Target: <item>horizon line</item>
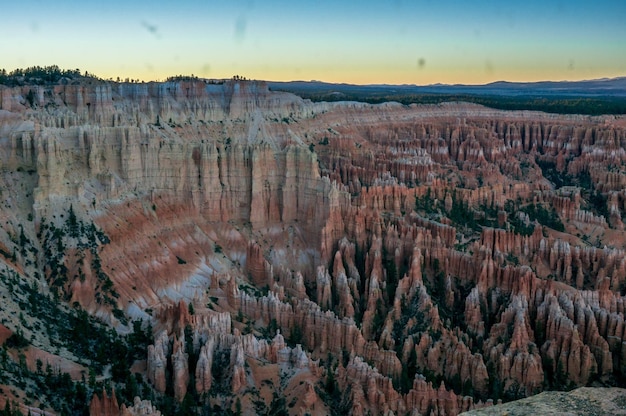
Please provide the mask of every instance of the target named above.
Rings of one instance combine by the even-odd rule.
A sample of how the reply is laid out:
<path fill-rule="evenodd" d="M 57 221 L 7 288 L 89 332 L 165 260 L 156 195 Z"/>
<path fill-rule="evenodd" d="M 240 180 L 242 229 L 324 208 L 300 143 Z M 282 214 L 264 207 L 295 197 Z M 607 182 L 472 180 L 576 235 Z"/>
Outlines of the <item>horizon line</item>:
<path fill-rule="evenodd" d="M 486 86 L 499 83 L 522 84 L 555 83 L 566 83 L 608 81 L 612 81 L 626 79 L 626 73 L 622 75 L 601 77 L 596 78 L 564 79 L 518 80 L 511 80 L 504 78 L 493 81 L 480 83 L 455 83 L 435 82 L 426 84 L 408 83 L 378 82 L 362 83 L 346 81 L 326 81 L 319 79 L 312 79 L 308 80 L 300 79 L 279 80 L 275 79 L 267 79 L 247 77 L 237 74 L 227 77 L 212 77 L 200 76 L 193 74 L 180 74 L 168 76 L 164 79 L 157 78 L 153 79 L 116 76 L 103 77 L 95 73 L 86 70 L 81 72 L 79 68 L 71 69 L 67 69 L 61 68 L 56 65 L 42 66 L 36 66 L 17 68 L 10 70 L 0 67 L 0 71 L 4 70 L 8 76 L 13 72 L 19 70 L 24 70 L 37 67 L 42 68 L 56 67 L 62 71 L 73 71 L 78 70 L 82 77 L 86 75 L 103 81 L 124 83 L 129 82 L 147 83 L 154 82 L 168 82 L 168 78 L 185 77 L 194 78 L 200 80 L 207 80 L 226 81 L 230 80 L 247 81 L 253 81 L 273 83 L 318 83 L 334 85 L 377 86 L 403 86 L 422 87 L 445 86 L 453 87 L 458 86 L 477 87 L 482 86 Z M 235 79 L 235 77 L 240 77 L 240 79 Z"/>

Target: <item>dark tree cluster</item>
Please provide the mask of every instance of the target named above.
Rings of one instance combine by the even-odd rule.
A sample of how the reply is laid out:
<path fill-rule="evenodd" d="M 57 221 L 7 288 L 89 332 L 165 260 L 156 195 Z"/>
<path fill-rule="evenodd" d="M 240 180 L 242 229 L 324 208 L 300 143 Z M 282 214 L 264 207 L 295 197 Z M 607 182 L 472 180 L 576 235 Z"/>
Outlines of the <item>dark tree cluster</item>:
<path fill-rule="evenodd" d="M 286 86 L 275 89 L 293 93 L 316 102 L 323 101 L 357 101 L 378 104 L 392 101 L 407 105 L 414 104 L 438 104 L 446 102 L 456 102 L 460 101 L 474 103 L 497 109 L 508 110 L 528 110 L 562 114 L 581 114 L 592 115 L 615 114 L 626 114 L 626 98 L 619 96 L 597 96 L 589 97 L 553 96 L 548 97 L 528 96 L 477 95 L 462 93 L 395 93 L 387 91 L 368 90 L 364 88 L 358 90 L 342 89 L 333 84 L 333 89 L 327 90 L 321 88 L 316 90 L 305 88 L 300 89 L 294 86 Z"/>
<path fill-rule="evenodd" d="M 0 69 L 0 84 L 10 86 L 35 85 L 52 85 L 58 83 L 61 79 L 66 78 L 72 80 L 85 78 L 94 79 L 100 79 L 94 75 L 87 72 L 81 73 L 80 69 L 67 70 L 62 69 L 55 65 L 42 67 L 38 66 L 24 68 L 26 69 L 19 68 L 9 72 L 4 69 Z"/>

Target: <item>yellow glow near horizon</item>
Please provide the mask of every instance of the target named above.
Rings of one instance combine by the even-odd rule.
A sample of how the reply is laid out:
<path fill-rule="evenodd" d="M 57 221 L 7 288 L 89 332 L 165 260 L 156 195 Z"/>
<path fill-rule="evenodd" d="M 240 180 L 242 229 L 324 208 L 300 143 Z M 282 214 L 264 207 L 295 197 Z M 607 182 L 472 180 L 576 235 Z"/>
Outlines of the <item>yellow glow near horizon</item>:
<path fill-rule="evenodd" d="M 626 76 L 625 72 L 616 70 L 596 71 L 591 70 L 572 73 L 546 68 L 542 70 L 531 71 L 517 68 L 500 69 L 487 66 L 483 68 L 475 68 L 462 71 L 454 69 L 404 71 L 400 70 L 372 71 L 354 71 L 349 68 L 340 70 L 334 69 L 321 69 L 317 71 L 293 68 L 242 68 L 215 70 L 207 70 L 200 67 L 186 69 L 180 68 L 173 68 L 169 70 L 148 69 L 142 68 L 134 69 L 130 68 L 126 71 L 118 71 L 114 69 L 87 69 L 92 73 L 105 79 L 136 79 L 147 82 L 152 81 L 164 81 L 168 76 L 181 75 L 195 75 L 201 78 L 227 79 L 235 75 L 240 75 L 249 79 L 271 81 L 309 81 L 313 80 L 331 83 L 344 83 L 360 85 L 375 84 L 388 84 L 393 85 L 410 84 L 414 85 L 453 84 L 479 85 L 497 81 L 522 82 L 557 81 L 576 81 L 605 78 L 614 78 Z"/>

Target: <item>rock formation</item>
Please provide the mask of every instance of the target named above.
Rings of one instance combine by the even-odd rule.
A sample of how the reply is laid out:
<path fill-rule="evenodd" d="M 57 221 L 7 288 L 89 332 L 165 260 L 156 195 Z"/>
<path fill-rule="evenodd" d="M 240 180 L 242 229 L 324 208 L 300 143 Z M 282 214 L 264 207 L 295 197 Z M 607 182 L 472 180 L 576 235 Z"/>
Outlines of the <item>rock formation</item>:
<path fill-rule="evenodd" d="M 626 372 L 626 246 L 624 236 L 626 136 L 622 118 L 500 111 L 463 103 L 403 106 L 398 104 L 313 103 L 289 94 L 269 91 L 263 82 L 183 80 L 161 83 L 119 83 L 94 81 L 44 86 L 0 87 L 0 180 L 5 202 L 0 208 L 0 257 L 4 308 L 1 316 L 9 334 L 23 324 L 26 339 L 78 361 L 79 352 L 53 347 L 38 311 L 14 320 L 29 298 L 7 295 L 26 283 L 34 300 L 39 291 L 74 311 L 82 310 L 116 329 L 123 342 L 141 344 L 143 357 L 127 355 L 129 371 L 99 372 L 89 386 L 91 414 L 159 414 L 152 402 L 181 409 L 188 405 L 227 408 L 249 414 L 283 410 L 291 414 L 453 414 L 554 389 L 569 388 L 595 383 L 620 384 Z M 138 373 L 143 396 L 156 398 L 150 403 L 131 397 L 127 385 Z M 100 393 L 105 379 L 116 386 L 119 396 Z M 11 360 L 19 364 L 19 351 L 10 347 Z"/>
<path fill-rule="evenodd" d="M 89 405 L 89 416 L 135 416 L 148 415 L 161 416 L 161 412 L 154 407 L 149 400 L 142 400 L 138 397 L 135 397 L 132 404 L 127 407 L 125 404 L 118 406 L 118 402 L 114 391 L 109 395 L 106 391 L 102 391 L 101 396 L 95 393 Z"/>
<path fill-rule="evenodd" d="M 626 395 L 626 391 L 622 388 L 600 388 L 582 387 L 570 392 L 559 392 L 547 391 L 529 398 L 519 400 L 487 408 L 461 413 L 465 416 L 483 416 L 508 414 L 514 416 L 540 413 L 544 415 L 580 414 L 615 415 L 626 415 L 623 405 Z"/>

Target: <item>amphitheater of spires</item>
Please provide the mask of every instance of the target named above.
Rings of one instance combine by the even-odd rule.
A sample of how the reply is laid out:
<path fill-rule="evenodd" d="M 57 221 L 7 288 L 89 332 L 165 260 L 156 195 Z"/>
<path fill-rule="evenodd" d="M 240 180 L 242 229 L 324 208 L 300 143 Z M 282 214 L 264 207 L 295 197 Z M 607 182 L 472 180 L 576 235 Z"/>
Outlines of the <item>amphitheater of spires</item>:
<path fill-rule="evenodd" d="M 587 386 L 622 386 L 626 369 L 626 273 L 624 217 L 626 206 L 626 118 L 614 116 L 559 115 L 525 111 L 501 111 L 466 103 L 419 105 L 309 102 L 289 93 L 271 92 L 265 83 L 238 78 L 210 84 L 200 79 L 173 79 L 164 83 L 86 82 L 0 87 L 0 162 L 4 203 L 0 209 L 0 263 L 22 280 L 97 318 L 123 336 L 132 332 L 133 320 L 151 328 L 149 345 L 128 371 L 144 379 L 149 397 L 121 398 L 127 383 L 97 373 L 107 388 L 89 386 L 91 415 L 159 414 L 158 397 L 169 396 L 179 407 L 187 404 L 251 415 L 279 407 L 289 414 L 417 414 L 450 415 L 551 390 Z M 90 363 L 52 347 L 46 333 L 29 324 L 23 335 L 32 341 L 25 355 L 26 367 L 59 355 L 69 367 L 88 372 Z M 23 388 L 21 394 L 0 398 L 34 414 L 59 414 Z M 2 326 L 8 336 L 19 329 L 8 300 Z M 22 250 L 26 240 L 34 250 Z"/>

